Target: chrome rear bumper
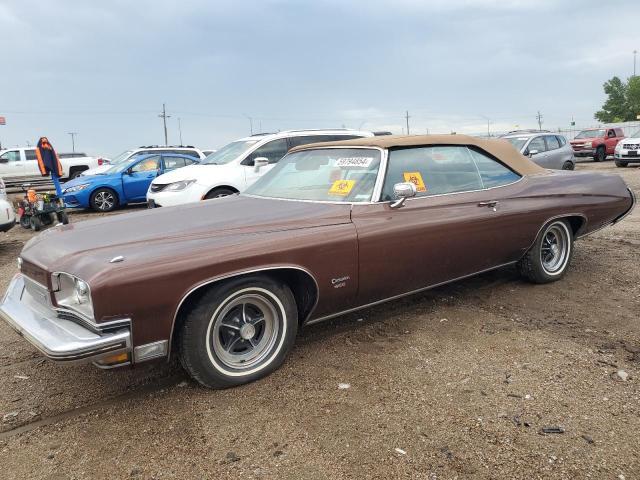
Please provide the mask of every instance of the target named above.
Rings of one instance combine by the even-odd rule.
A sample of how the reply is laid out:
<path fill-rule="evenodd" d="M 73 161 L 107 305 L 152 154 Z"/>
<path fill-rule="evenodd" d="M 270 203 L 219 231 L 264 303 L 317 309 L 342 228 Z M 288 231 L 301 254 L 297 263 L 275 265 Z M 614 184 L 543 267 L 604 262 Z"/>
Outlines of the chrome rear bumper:
<path fill-rule="evenodd" d="M 26 339 L 45 355 L 49 359 L 60 362 L 95 362 L 107 356 L 131 352 L 131 330 L 126 319 L 120 327 L 106 332 L 95 332 L 76 322 L 71 319 L 59 317 L 57 311 L 34 298 L 25 287 L 25 281 L 22 274 L 17 274 L 11 282 L 8 289 L 0 303 L 0 316 L 18 333 Z"/>

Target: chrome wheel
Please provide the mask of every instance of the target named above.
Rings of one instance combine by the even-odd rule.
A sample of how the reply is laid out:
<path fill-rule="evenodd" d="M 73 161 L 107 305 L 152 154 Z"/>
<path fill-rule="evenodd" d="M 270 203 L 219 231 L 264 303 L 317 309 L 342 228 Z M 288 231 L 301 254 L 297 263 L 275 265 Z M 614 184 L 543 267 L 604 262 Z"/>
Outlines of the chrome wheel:
<path fill-rule="evenodd" d="M 544 233 L 540 250 L 540 258 L 543 269 L 549 275 L 558 275 L 563 271 L 568 261 L 570 254 L 570 234 L 566 226 L 563 222 L 557 222 L 550 225 Z"/>
<path fill-rule="evenodd" d="M 94 198 L 94 203 L 98 210 L 104 211 L 108 211 L 112 209 L 115 205 L 116 200 L 114 194 L 106 190 L 102 190 L 97 192 Z"/>
<path fill-rule="evenodd" d="M 221 363 L 223 368 L 244 371 L 260 365 L 268 361 L 273 357 L 274 347 L 280 336 L 282 319 L 284 314 L 280 305 L 276 304 L 277 298 L 272 298 L 269 291 L 258 289 L 250 289 L 245 291 L 238 292 L 223 302 L 214 314 L 210 322 L 207 335 L 207 347 L 211 361 L 217 366 L 216 358 Z"/>

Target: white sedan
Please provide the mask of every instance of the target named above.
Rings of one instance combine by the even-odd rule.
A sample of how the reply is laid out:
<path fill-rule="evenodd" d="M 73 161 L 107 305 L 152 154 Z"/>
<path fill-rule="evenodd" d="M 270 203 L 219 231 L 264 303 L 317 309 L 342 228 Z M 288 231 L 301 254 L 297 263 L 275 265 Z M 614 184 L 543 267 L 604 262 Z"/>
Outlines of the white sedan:
<path fill-rule="evenodd" d="M 5 232 L 11 229 L 15 224 L 15 214 L 12 206 L 8 199 L 6 194 L 5 185 L 2 179 L 0 177 L 0 232 Z"/>

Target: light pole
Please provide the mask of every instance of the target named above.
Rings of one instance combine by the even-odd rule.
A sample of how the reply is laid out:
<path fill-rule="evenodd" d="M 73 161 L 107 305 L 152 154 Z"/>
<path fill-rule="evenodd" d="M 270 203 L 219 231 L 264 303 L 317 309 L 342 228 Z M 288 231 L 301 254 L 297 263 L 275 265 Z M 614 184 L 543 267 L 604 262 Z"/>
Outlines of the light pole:
<path fill-rule="evenodd" d="M 490 138 L 490 126 L 491 122 L 490 118 L 487 117 L 483 115 L 480 115 L 481 117 L 487 121 L 487 137 Z"/>
<path fill-rule="evenodd" d="M 637 50 L 634 50 L 633 52 L 634 58 L 634 62 L 633 75 L 635 78 L 636 74 L 636 64 Z"/>
<path fill-rule="evenodd" d="M 69 132 L 67 133 L 71 136 L 72 142 L 72 152 L 75 153 L 75 136 L 79 133 L 75 132 Z"/>
<path fill-rule="evenodd" d="M 180 144 L 182 147 L 183 143 L 182 136 L 181 124 L 181 120 L 178 116 L 178 122 L 179 136 Z"/>

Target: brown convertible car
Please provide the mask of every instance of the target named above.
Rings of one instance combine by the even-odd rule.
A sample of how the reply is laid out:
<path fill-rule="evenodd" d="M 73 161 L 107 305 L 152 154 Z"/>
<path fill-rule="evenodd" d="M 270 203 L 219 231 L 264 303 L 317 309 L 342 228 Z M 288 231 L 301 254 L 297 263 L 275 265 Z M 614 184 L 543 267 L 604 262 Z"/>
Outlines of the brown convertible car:
<path fill-rule="evenodd" d="M 279 367 L 294 344 L 298 327 L 513 263 L 525 278 L 537 284 L 558 280 L 566 272 L 573 253 L 574 240 L 621 220 L 632 208 L 636 198 L 618 175 L 544 170 L 520 154 L 509 143 L 448 134 L 444 136 L 386 136 L 304 146 L 293 150 L 244 194 L 189 205 L 145 211 L 56 227 L 31 240 L 21 253 L 19 269 L 0 305 L 0 315 L 44 354 L 55 361 L 89 361 L 106 368 L 165 358 L 175 351 L 189 375 L 208 387 L 228 387 L 261 378 Z"/>

